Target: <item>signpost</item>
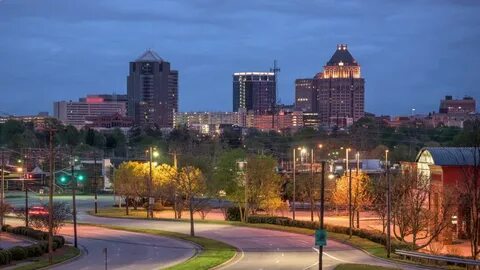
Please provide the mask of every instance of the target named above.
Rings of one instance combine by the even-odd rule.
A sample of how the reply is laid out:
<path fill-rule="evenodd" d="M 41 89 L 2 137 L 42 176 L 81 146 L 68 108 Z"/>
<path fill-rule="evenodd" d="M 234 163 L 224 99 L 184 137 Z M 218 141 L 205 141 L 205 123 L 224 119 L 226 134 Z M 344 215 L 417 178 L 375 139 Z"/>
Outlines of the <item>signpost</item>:
<path fill-rule="evenodd" d="M 317 229 L 315 232 L 315 245 L 320 247 L 320 246 L 322 247 L 327 245 L 327 231 L 323 229 Z"/>

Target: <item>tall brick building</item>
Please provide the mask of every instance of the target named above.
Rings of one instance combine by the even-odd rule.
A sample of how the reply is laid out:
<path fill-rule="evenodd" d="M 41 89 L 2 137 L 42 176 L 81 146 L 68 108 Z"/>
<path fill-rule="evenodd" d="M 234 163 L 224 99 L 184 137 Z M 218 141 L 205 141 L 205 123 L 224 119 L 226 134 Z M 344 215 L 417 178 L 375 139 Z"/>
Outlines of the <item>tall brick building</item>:
<path fill-rule="evenodd" d="M 295 104 L 296 109 L 309 113 L 318 114 L 318 121 L 320 125 L 331 127 L 343 127 L 359 119 L 364 116 L 365 90 L 365 80 L 361 76 L 361 69 L 358 63 L 349 52 L 346 44 L 339 44 L 334 54 L 326 64 L 321 72 L 316 74 L 313 78 L 296 79 Z"/>

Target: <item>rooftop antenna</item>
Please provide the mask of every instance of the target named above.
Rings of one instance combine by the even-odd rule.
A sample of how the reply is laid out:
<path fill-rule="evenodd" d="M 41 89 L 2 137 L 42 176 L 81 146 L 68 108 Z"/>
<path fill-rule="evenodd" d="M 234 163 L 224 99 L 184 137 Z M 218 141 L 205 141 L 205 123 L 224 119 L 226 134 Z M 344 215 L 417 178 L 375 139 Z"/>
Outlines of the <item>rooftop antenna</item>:
<path fill-rule="evenodd" d="M 273 68 L 270 68 L 270 72 L 272 72 L 274 73 L 275 83 L 275 99 L 271 102 L 273 102 L 272 107 L 272 129 L 274 129 L 274 122 L 276 111 L 276 107 L 278 103 L 278 74 L 280 71 L 280 69 L 278 65 L 277 66 L 277 61 L 275 58 Z"/>

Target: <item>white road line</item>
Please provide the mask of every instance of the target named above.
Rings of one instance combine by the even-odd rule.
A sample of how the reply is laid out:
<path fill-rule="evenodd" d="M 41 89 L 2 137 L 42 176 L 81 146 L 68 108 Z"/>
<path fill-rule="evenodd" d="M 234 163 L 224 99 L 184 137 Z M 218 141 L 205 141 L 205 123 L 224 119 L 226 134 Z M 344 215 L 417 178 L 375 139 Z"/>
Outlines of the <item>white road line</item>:
<path fill-rule="evenodd" d="M 325 252 L 323 252 L 324 256 L 325 254 L 326 256 L 338 261 L 347 263 L 351 263 L 348 261 L 346 261 L 336 257 Z M 313 247 L 311 248 L 314 249 L 318 254 L 319 250 L 317 248 Z"/>

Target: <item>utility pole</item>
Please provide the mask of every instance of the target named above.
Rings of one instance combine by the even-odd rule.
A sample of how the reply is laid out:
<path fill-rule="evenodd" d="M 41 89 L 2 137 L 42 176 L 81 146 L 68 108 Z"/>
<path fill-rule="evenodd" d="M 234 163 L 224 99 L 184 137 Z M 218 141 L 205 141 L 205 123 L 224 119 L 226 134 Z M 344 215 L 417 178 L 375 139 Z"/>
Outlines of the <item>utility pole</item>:
<path fill-rule="evenodd" d="M 53 188 L 55 179 L 54 168 L 54 151 L 53 144 L 54 136 L 53 138 L 54 130 L 55 129 L 50 128 L 49 131 L 49 138 L 50 146 L 49 144 L 50 160 L 50 165 L 49 198 L 49 217 L 48 221 L 49 227 L 48 237 L 49 263 L 50 265 L 53 264 Z"/>
<path fill-rule="evenodd" d="M 98 197 L 98 193 L 97 195 L 98 189 L 97 175 L 96 166 L 96 152 L 94 149 L 94 169 L 93 167 L 94 175 L 94 211 L 96 215 L 98 212 L 98 201 L 97 203 Z"/>
<path fill-rule="evenodd" d="M 295 154 L 296 150 L 294 146 L 293 151 L 293 202 L 292 206 L 293 214 L 293 220 L 295 220 L 295 215 L 296 205 L 295 207 L 296 199 L 296 152 Z"/>
<path fill-rule="evenodd" d="M 77 180 L 74 173 L 75 159 L 73 156 L 73 150 L 72 148 L 71 159 L 71 169 L 72 189 L 72 197 L 73 201 L 72 208 L 73 215 L 74 235 L 74 247 L 76 248 L 78 247 L 77 242 L 77 222 L 76 203 L 76 196 Z"/>
<path fill-rule="evenodd" d="M 320 219 L 320 229 L 324 231 L 324 214 L 325 192 L 325 172 L 326 162 L 322 160 L 322 168 L 321 187 L 321 200 Z M 323 269 L 323 246 L 319 246 L 319 270 Z"/>
<path fill-rule="evenodd" d="M 5 196 L 4 191 L 5 187 L 4 183 L 5 179 L 4 177 L 5 161 L 4 150 L 2 148 L 1 153 L 1 171 L 2 169 L 1 176 L 1 181 L 0 204 L 1 209 L 0 218 L 0 226 L 3 226 L 4 224 L 4 218 Z"/>
<path fill-rule="evenodd" d="M 349 197 L 348 195 L 349 201 L 349 236 L 351 239 L 352 235 L 352 225 L 353 221 L 352 210 L 352 171 L 350 167 L 349 172 Z"/>
<path fill-rule="evenodd" d="M 149 149 L 149 172 L 148 191 L 148 201 L 147 218 L 152 218 L 153 220 L 153 208 L 152 189 L 152 167 L 153 151 L 153 147 L 150 146 Z"/>
<path fill-rule="evenodd" d="M 387 258 L 390 258 L 391 248 L 391 228 L 390 230 L 391 224 L 391 185 L 389 177 L 388 155 L 389 150 L 385 150 L 385 161 L 386 171 L 387 191 L 387 235 L 386 240 Z"/>
<path fill-rule="evenodd" d="M 311 152 L 311 162 L 310 166 L 311 180 L 312 186 L 309 188 L 311 188 L 310 193 L 310 208 L 311 220 L 313 223 L 314 217 L 313 211 L 314 209 L 314 201 L 313 196 L 315 188 L 314 174 L 313 170 L 314 156 L 314 147 L 312 147 Z"/>

